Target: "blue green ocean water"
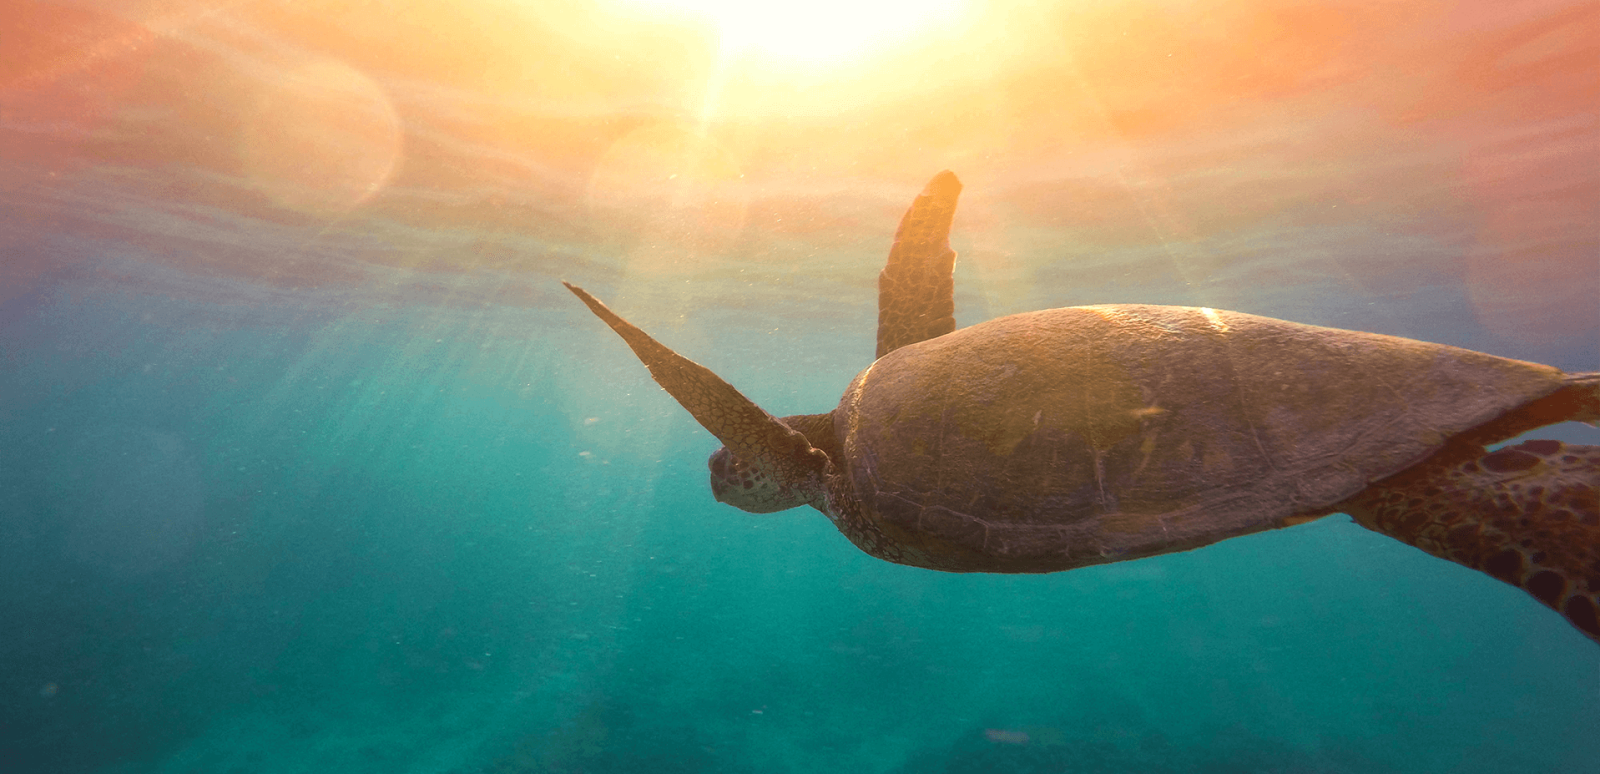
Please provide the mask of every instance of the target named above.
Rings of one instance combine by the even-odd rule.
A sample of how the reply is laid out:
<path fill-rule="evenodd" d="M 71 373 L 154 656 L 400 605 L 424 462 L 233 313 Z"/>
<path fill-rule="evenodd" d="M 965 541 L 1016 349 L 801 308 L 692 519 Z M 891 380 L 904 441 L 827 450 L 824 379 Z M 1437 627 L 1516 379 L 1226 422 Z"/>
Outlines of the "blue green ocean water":
<path fill-rule="evenodd" d="M 1344 515 L 1184 553 L 1041 576 L 953 575 L 891 565 L 859 553 L 816 512 L 749 515 L 711 500 L 703 464 L 718 444 L 651 382 L 631 353 L 558 284 L 574 280 L 777 415 L 826 411 L 872 355 L 876 277 L 899 214 L 931 173 L 950 165 L 968 182 L 954 237 L 959 324 L 1030 309 L 1104 301 L 1205 305 L 1433 340 L 1583 371 L 1600 366 L 1594 119 L 1580 98 L 1596 66 L 1580 6 L 1451 15 L 1446 40 L 1467 53 L 1384 93 L 1395 57 L 1353 43 L 1291 88 L 1274 86 L 1153 134 L 1113 133 L 1070 146 L 1012 136 L 1004 151 L 976 152 L 981 136 L 931 134 L 886 152 L 906 164 L 813 166 L 804 143 L 746 157 L 742 182 L 673 200 L 630 178 L 596 194 L 605 148 L 684 112 L 646 101 L 558 104 L 510 143 L 478 131 L 513 111 L 472 88 L 362 62 L 361 52 L 236 9 L 156 24 L 141 5 L 39 4 L 19 17 L 64 52 L 135 37 L 113 57 L 0 86 L 0 603 L 0 774 L 601 774 L 640 773 L 1078 774 L 1087 772 L 1589 774 L 1600 771 L 1600 649 L 1521 591 L 1356 526 Z M 393 100 L 403 158 L 355 193 L 315 174 L 321 156 L 277 172 L 214 148 L 255 138 L 236 92 L 268 82 L 286 59 L 336 52 Z M 1416 20 L 1372 38 L 1399 51 L 1438 27 Z M 349 126 L 312 123 L 308 135 L 350 149 Z M 1600 444 L 1594 428 L 1561 425 L 1536 435 Z M 1476 58 L 1519 71 L 1503 83 L 1464 67 Z M 552 127 L 602 140 L 529 140 Z"/>
<path fill-rule="evenodd" d="M 141 294 L 85 276 L 63 276 L 7 303 L 3 474 L 5 771 L 224 772 L 355 771 L 520 772 L 746 771 L 1023 772 L 1092 771 L 1581 771 L 1600 754 L 1592 729 L 1598 659 L 1592 644 L 1517 590 L 1355 527 L 1343 516 L 1177 555 L 1046 576 L 947 575 L 890 565 L 860 554 L 814 512 L 748 516 L 709 500 L 702 461 L 714 445 L 574 303 L 519 309 L 364 304 L 359 294 L 207 302 Z M 706 358 L 780 410 L 827 404 L 849 369 L 819 366 L 859 318 L 819 331 L 788 329 Z M 674 333 L 716 353 L 718 337 L 701 321 Z"/>

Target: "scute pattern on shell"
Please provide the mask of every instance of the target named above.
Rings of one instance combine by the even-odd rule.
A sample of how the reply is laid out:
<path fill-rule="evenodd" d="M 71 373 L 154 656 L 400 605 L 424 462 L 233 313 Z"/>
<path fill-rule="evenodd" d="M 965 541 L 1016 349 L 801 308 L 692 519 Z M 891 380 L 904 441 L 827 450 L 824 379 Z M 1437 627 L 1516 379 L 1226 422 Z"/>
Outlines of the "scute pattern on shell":
<path fill-rule="evenodd" d="M 1001 318 L 897 350 L 858 375 L 834 413 L 846 472 L 860 501 L 861 517 L 923 566 L 948 571 L 1048 572 L 1187 549 L 1331 512 L 1336 502 L 1429 456 L 1449 438 L 1562 387 L 1564 375 L 1557 369 L 1424 342 L 1306 325 L 1220 310 L 1129 304 L 1047 310 Z"/>

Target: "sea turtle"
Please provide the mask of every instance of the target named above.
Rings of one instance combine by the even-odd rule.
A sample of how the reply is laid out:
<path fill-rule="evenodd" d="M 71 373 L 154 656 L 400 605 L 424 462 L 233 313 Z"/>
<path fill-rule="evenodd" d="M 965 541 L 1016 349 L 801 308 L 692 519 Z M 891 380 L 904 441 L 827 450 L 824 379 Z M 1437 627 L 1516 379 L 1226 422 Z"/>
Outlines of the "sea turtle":
<path fill-rule="evenodd" d="M 1557 421 L 1600 421 L 1600 373 L 1565 373 L 1557 368 L 1404 338 L 1320 327 L 1207 308 L 1119 304 L 1063 308 L 1013 315 L 955 330 L 949 230 L 962 184 L 948 171 L 936 175 L 906 213 L 881 276 L 877 360 L 855 377 L 832 413 L 774 418 L 706 368 L 661 345 L 574 284 L 565 285 L 626 341 L 660 384 L 724 445 L 708 461 L 715 499 L 758 514 L 810 504 L 866 553 L 892 562 L 952 572 L 1049 572 L 1196 548 L 1216 541 L 1345 512 L 1363 526 L 1521 587 L 1600 643 L 1600 448 L 1539 439 L 1488 453 L 1486 446 Z"/>

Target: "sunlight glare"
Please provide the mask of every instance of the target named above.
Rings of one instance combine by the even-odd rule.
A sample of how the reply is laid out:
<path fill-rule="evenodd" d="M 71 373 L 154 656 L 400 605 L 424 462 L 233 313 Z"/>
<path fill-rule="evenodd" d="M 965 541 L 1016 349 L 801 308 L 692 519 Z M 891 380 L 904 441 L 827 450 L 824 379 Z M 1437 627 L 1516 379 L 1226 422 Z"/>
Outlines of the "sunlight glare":
<path fill-rule="evenodd" d="M 753 53 L 774 58 L 814 64 L 841 61 L 888 46 L 934 25 L 955 20 L 965 0 L 812 0 L 784 3 L 749 0 L 633 0 L 641 4 L 684 11 L 704 17 L 718 26 L 724 53 Z"/>

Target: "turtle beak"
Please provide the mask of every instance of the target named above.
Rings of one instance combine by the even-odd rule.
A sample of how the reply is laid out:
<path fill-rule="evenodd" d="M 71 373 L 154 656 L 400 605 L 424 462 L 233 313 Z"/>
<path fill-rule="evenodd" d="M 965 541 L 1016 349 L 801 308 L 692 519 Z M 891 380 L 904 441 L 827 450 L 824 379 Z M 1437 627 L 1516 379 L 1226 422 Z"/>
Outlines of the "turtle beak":
<path fill-rule="evenodd" d="M 723 494 L 727 483 L 733 475 L 731 461 L 731 456 L 724 445 L 712 453 L 708 460 L 707 465 L 710 472 L 710 487 L 715 500 L 722 503 L 728 503 Z"/>

